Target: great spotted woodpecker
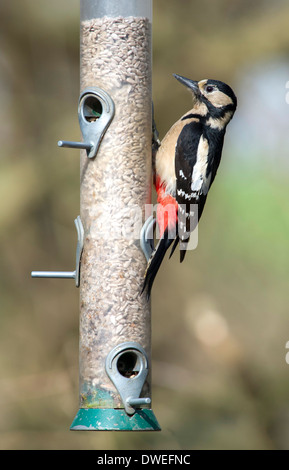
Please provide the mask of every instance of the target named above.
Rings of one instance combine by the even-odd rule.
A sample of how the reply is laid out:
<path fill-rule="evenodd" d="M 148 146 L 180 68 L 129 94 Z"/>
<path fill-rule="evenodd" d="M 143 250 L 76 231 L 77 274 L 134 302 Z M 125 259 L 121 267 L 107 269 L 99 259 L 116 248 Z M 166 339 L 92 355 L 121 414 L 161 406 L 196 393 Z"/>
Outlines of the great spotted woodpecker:
<path fill-rule="evenodd" d="M 220 162 L 226 126 L 233 117 L 237 104 L 237 99 L 232 89 L 223 82 L 216 80 L 206 80 L 196 81 L 174 74 L 175 78 L 187 87 L 193 94 L 193 107 L 174 124 L 161 142 L 153 139 L 153 157 L 154 183 L 157 194 L 157 219 L 160 239 L 149 260 L 146 271 L 143 290 L 147 287 L 147 296 L 150 296 L 153 282 L 168 249 L 174 241 L 170 257 L 179 243 L 180 249 L 180 262 L 184 259 L 188 245 L 190 233 L 194 230 L 202 214 L 209 189 L 213 182 Z M 197 204 L 197 218 L 193 215 Z"/>

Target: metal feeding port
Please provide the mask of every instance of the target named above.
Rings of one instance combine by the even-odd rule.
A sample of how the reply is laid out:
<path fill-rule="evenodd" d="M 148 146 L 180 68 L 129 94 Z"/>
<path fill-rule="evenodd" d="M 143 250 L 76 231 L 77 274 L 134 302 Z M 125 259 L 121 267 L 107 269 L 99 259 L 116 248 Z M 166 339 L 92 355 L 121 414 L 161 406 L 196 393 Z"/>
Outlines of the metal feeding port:
<path fill-rule="evenodd" d="M 82 149 L 86 149 L 88 158 L 94 158 L 96 155 L 102 139 L 114 116 L 115 110 L 115 106 L 113 101 L 109 94 L 102 89 L 97 87 L 88 87 L 80 94 L 78 108 L 78 116 L 80 128 L 83 136 L 83 142 L 65 141 L 62 140 L 58 141 L 58 146 L 71 148 Z"/>
<path fill-rule="evenodd" d="M 114 384 L 121 397 L 126 412 L 130 415 L 134 414 L 137 408 L 139 408 L 144 405 L 148 405 L 152 402 L 150 398 L 139 398 L 148 373 L 148 359 L 145 351 L 139 344 L 132 342 L 125 342 L 115 347 L 108 355 L 106 361 L 106 371 L 109 377 Z"/>

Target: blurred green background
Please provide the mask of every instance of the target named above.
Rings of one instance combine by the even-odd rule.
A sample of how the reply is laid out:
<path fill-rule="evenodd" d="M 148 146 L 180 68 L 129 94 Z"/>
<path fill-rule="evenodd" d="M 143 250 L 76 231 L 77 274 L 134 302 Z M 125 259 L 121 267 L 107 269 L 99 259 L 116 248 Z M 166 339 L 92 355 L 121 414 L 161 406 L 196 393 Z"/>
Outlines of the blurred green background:
<path fill-rule="evenodd" d="M 177 73 L 194 79 L 215 78 L 228 82 L 236 92 L 239 102 L 238 110 L 228 130 L 221 166 L 199 228 L 199 244 L 180 267 L 177 256 L 165 262 L 153 289 L 153 408 L 162 428 L 161 433 L 92 433 L 70 432 L 69 427 L 78 408 L 78 292 L 72 281 L 31 280 L 30 270 L 74 270 L 76 235 L 73 220 L 79 213 L 79 160 L 78 151 L 58 149 L 58 139 L 81 139 L 77 119 L 77 103 L 79 92 L 79 0 L 0 0 L 0 208 L 1 265 L 0 276 L 0 449 L 289 449 L 289 366 L 285 360 L 289 338 L 288 300 L 289 190 L 289 98 L 287 84 L 289 80 L 289 4 L 284 0 L 215 0 L 155 0 L 153 24 L 153 94 L 156 121 L 162 138 L 171 124 L 190 107 L 189 96 L 171 75 Z"/>

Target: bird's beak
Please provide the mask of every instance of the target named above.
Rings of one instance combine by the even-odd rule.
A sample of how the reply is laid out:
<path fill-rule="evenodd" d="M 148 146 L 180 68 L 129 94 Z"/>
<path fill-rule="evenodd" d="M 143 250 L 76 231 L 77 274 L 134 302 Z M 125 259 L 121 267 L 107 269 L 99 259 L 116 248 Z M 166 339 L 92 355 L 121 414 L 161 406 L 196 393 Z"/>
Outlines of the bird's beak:
<path fill-rule="evenodd" d="M 198 86 L 198 82 L 184 77 L 177 74 L 173 74 L 176 79 L 181 83 L 190 89 L 196 97 L 197 99 L 200 95 L 200 91 Z"/>

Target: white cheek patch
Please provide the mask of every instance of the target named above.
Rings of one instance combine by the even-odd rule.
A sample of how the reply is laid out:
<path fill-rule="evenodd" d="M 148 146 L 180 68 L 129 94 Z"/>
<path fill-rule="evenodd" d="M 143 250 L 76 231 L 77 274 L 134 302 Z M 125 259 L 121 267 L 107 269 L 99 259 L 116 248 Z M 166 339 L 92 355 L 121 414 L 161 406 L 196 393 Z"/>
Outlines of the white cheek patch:
<path fill-rule="evenodd" d="M 212 104 L 216 107 L 219 108 L 229 105 L 233 105 L 233 101 L 229 96 L 222 92 L 218 90 L 208 95 L 207 96 L 207 97 Z"/>

